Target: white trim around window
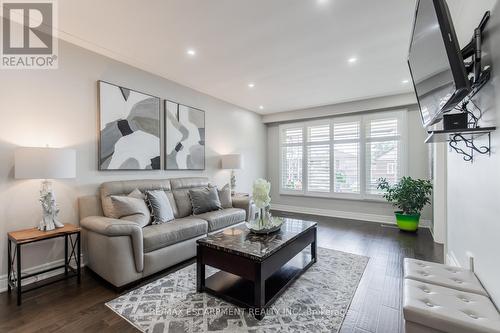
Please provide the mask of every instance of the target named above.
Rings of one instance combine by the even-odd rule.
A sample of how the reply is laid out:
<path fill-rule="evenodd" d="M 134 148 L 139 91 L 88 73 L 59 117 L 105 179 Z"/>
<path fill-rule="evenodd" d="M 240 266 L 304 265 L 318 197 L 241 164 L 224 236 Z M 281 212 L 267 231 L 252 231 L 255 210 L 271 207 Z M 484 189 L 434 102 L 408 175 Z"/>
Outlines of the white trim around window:
<path fill-rule="evenodd" d="M 280 194 L 286 195 L 363 200 L 381 200 L 381 195 L 374 187 L 374 181 L 380 177 L 385 177 L 393 182 L 408 174 L 408 163 L 407 110 L 401 110 L 349 116 L 335 117 L 312 121 L 283 124 L 279 126 L 279 180 Z"/>

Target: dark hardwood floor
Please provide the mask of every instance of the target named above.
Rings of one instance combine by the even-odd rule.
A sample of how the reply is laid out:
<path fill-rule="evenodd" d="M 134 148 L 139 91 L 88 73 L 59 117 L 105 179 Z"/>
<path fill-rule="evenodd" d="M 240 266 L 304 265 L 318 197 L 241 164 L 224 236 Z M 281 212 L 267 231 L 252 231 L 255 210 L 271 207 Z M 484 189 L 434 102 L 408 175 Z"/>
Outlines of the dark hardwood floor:
<path fill-rule="evenodd" d="M 404 257 L 409 257 L 438 262 L 443 262 L 443 246 L 434 243 L 428 229 L 422 229 L 416 234 L 405 233 L 392 226 L 374 223 L 280 212 L 274 212 L 278 215 L 294 217 L 317 221 L 319 225 L 318 235 L 320 247 L 328 248 L 371 257 L 342 327 L 341 333 L 383 333 L 402 332 L 401 300 L 402 280 L 402 261 Z M 22 306 L 17 307 L 14 294 L 0 293 L 0 332 L 138 332 L 132 326 L 106 307 L 104 303 L 117 297 L 119 293 L 89 271 L 84 268 L 81 285 L 77 285 L 75 279 L 61 282 L 24 294 Z M 144 281 L 131 289 L 149 282 L 173 271 L 169 270 Z M 177 269 L 194 261 L 180 265 Z"/>

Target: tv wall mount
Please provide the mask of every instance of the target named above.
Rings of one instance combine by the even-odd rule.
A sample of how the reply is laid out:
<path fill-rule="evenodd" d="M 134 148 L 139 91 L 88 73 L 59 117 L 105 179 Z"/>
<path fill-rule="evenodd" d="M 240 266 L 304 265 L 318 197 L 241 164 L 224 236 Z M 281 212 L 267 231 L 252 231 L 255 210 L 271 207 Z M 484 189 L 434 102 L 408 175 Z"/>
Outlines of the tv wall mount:
<path fill-rule="evenodd" d="M 491 71 L 490 66 L 482 68 L 482 50 L 483 32 L 490 18 L 490 13 L 488 10 L 484 15 L 478 27 L 474 29 L 474 33 L 471 40 L 461 51 L 465 64 L 466 69 L 471 81 L 471 90 L 461 103 L 453 109 L 456 111 L 468 113 L 468 128 L 460 130 L 441 130 L 429 131 L 430 136 L 426 139 L 425 143 L 435 142 L 448 141 L 449 147 L 457 153 L 463 155 L 463 160 L 473 162 L 474 154 L 486 154 L 490 155 L 491 149 L 491 133 L 497 127 L 480 127 L 478 123 L 482 116 L 482 111 L 472 100 L 477 93 L 490 79 Z M 474 143 L 475 139 L 483 135 L 488 135 L 487 144 L 479 146 Z"/>
<path fill-rule="evenodd" d="M 471 58 L 471 61 L 465 62 L 465 67 L 468 73 L 472 73 L 472 77 L 471 81 L 472 87 L 471 93 L 475 93 L 480 89 L 479 85 L 482 87 L 488 80 L 490 76 L 490 67 L 483 69 L 481 64 L 482 56 L 482 49 L 483 33 L 490 18 L 490 11 L 487 11 L 484 15 L 478 27 L 474 29 L 474 33 L 470 42 L 461 50 L 462 56 L 464 60 Z"/>

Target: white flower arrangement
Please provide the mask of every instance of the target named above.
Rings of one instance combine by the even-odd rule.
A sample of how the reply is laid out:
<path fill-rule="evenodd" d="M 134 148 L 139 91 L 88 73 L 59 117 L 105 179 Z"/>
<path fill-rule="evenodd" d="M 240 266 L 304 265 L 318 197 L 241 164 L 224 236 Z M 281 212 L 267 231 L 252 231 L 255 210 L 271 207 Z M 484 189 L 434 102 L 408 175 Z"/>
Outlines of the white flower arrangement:
<path fill-rule="evenodd" d="M 268 207 L 271 201 L 270 194 L 271 183 L 264 179 L 260 178 L 255 181 L 253 185 L 253 199 L 255 204 L 257 208 L 262 209 Z"/>
<path fill-rule="evenodd" d="M 271 184 L 267 180 L 263 179 L 257 179 L 253 185 L 253 196 L 252 198 L 255 205 L 260 211 L 258 218 L 247 223 L 247 226 L 251 231 L 264 234 L 272 232 L 279 230 L 284 221 L 282 218 L 272 216 L 268 208 L 270 204 L 271 200 L 270 194 Z"/>

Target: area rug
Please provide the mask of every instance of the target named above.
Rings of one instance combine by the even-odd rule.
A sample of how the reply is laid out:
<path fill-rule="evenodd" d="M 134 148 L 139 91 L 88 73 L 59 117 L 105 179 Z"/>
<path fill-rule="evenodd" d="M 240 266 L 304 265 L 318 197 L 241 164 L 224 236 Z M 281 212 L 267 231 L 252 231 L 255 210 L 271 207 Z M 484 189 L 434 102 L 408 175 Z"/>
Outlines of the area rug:
<path fill-rule="evenodd" d="M 263 320 L 258 321 L 249 312 L 210 295 L 196 292 L 196 265 L 192 264 L 171 274 L 121 296 L 107 303 L 108 307 L 143 332 L 154 333 L 167 332 L 172 333 L 183 332 L 256 332 L 338 332 L 354 295 L 369 258 L 353 254 L 322 248 L 318 248 L 318 261 L 313 265 L 282 294 L 269 310 Z M 207 276 L 218 271 L 207 266 Z"/>

